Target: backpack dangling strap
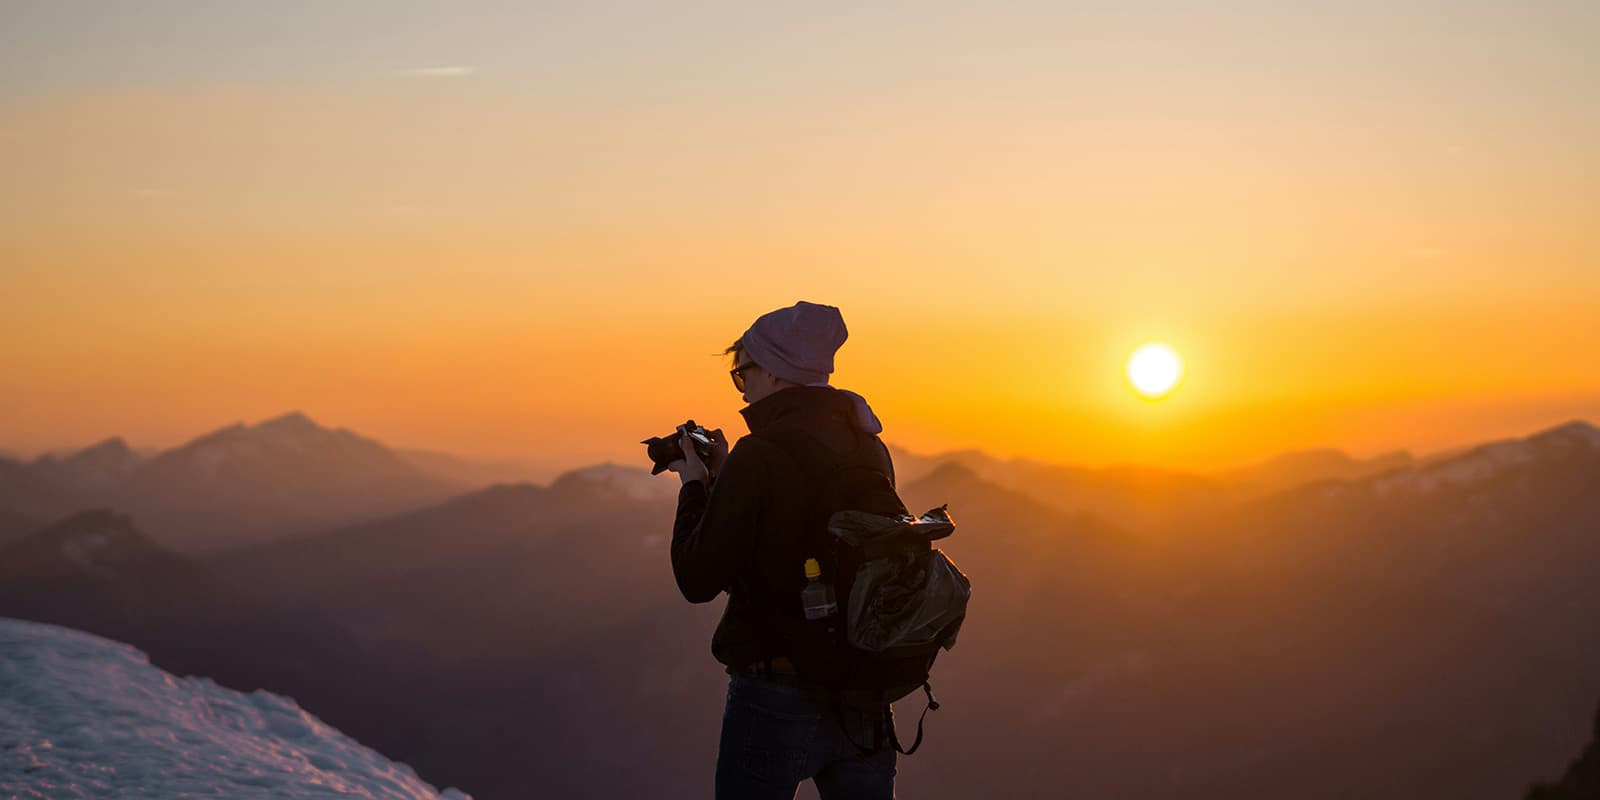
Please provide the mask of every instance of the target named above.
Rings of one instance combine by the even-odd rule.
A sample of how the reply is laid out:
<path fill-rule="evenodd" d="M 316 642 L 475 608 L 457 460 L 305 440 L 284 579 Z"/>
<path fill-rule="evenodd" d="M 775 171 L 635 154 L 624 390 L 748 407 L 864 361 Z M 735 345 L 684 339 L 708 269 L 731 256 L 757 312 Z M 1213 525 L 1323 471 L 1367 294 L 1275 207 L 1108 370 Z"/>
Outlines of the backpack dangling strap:
<path fill-rule="evenodd" d="M 904 749 L 899 741 L 891 718 L 889 728 L 889 734 L 896 750 L 902 754 L 910 756 L 919 748 L 923 738 L 923 726 L 927 713 L 932 710 L 937 710 L 940 706 L 933 693 L 929 682 L 924 682 L 922 687 L 927 697 L 928 702 L 918 721 L 916 738 L 909 749 Z"/>

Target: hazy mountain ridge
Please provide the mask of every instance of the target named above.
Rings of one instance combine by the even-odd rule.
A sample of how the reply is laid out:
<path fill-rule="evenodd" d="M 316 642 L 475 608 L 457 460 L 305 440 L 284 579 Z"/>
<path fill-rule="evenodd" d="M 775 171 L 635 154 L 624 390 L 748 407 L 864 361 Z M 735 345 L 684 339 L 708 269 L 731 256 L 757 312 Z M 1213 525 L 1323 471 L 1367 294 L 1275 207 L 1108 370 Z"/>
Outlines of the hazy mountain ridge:
<path fill-rule="evenodd" d="M 0 548 L 11 541 L 41 528 L 43 524 L 31 517 L 4 509 L 0 509 Z"/>
<path fill-rule="evenodd" d="M 185 552 L 212 551 L 424 506 L 462 492 L 466 488 L 429 475 L 379 443 L 341 428 L 326 429 L 296 411 L 252 425 L 234 423 L 145 459 L 116 437 L 68 455 L 46 455 L 30 464 L 0 464 L 0 507 L 36 519 L 55 519 L 81 508 L 112 507 L 131 513 L 163 544 Z"/>
<path fill-rule="evenodd" d="M 669 480 L 663 480 L 644 469 L 607 463 L 565 472 L 552 483 L 552 489 L 559 490 L 563 487 L 580 482 L 603 485 L 606 492 L 617 491 L 637 500 L 649 501 L 676 500 L 681 484 L 674 484 Z"/>
<path fill-rule="evenodd" d="M 961 464 L 986 480 L 1016 489 L 1059 510 L 1087 512 L 1130 530 L 1157 529 L 1180 524 L 1309 485 L 1329 484 L 1323 491 L 1338 492 L 1336 485 L 1362 486 L 1370 478 L 1386 477 L 1372 488 L 1379 493 L 1399 485 L 1467 480 L 1509 459 L 1527 460 L 1559 448 L 1600 442 L 1600 429 L 1578 419 L 1523 437 L 1465 447 L 1419 457 L 1401 450 L 1361 459 L 1330 448 L 1288 452 L 1255 465 L 1209 474 L 1130 466 L 1086 468 L 1021 459 L 1002 460 L 976 450 L 952 451 L 931 456 L 916 454 L 891 445 L 901 483 L 921 477 L 948 463 Z"/>
<path fill-rule="evenodd" d="M 719 672 L 703 668 L 714 607 L 685 607 L 665 566 L 674 502 L 671 498 L 640 499 L 628 480 L 600 480 L 576 473 L 543 488 L 524 484 L 489 487 L 424 511 L 217 557 L 211 563 L 232 581 L 275 596 L 287 607 L 313 609 L 355 632 L 365 646 L 386 654 L 384 675 L 374 679 L 385 692 L 429 697 L 413 714 L 373 709 L 340 725 L 387 752 L 400 753 L 431 779 L 471 786 L 479 796 L 511 796 L 527 786 L 509 766 L 539 751 L 558 763 L 581 765 L 615 749 L 619 724 L 644 734 L 644 719 L 657 719 L 657 732 L 696 720 L 710 726 L 721 709 L 681 701 L 664 705 L 662 699 L 717 691 Z M 620 796 L 638 791 L 626 773 L 656 775 L 664 786 L 699 785 L 698 765 L 670 749 L 637 742 L 628 772 L 604 768 L 547 769 L 541 786 L 553 796 Z M 501 732 L 492 739 L 471 732 L 485 727 Z M 677 480 L 658 478 L 676 493 Z"/>
<path fill-rule="evenodd" d="M 396 454 L 424 472 L 450 482 L 467 487 L 481 487 L 506 483 L 528 483 L 545 484 L 561 474 L 564 469 L 548 463 L 525 460 L 488 460 L 469 458 L 441 451 L 399 448 L 393 448 Z"/>
<path fill-rule="evenodd" d="M 61 485 L 41 474 L 31 465 L 18 461 L 0 460 L 0 507 L 17 522 L 26 520 L 43 521 L 55 520 L 95 504 L 82 493 Z"/>
<path fill-rule="evenodd" d="M 122 504 L 148 521 L 164 538 L 182 549 L 212 550 L 278 535 L 285 530 L 307 530 L 357 518 L 388 514 L 410 507 L 422 507 L 460 492 L 464 488 L 430 477 L 379 443 L 344 429 L 322 428 L 300 413 L 291 413 L 248 427 L 236 423 L 150 459 L 120 489 Z"/>
<path fill-rule="evenodd" d="M 145 457 L 116 436 L 82 449 L 53 452 L 28 462 L 0 460 L 0 541 L 85 508 L 108 507 L 130 512 L 163 544 L 187 552 L 209 552 L 287 537 L 308 536 L 345 524 L 425 507 L 478 488 L 506 482 L 499 477 L 551 472 L 555 481 L 572 476 L 628 485 L 628 491 L 642 498 L 663 496 L 662 484 L 631 468 L 608 464 L 558 472 L 519 462 L 479 462 L 434 452 L 395 450 L 343 428 L 323 428 L 301 412 L 292 412 L 251 425 L 235 422 L 177 446 Z"/>
<path fill-rule="evenodd" d="M 339 663 L 348 668 L 367 668 L 349 635 L 309 613 L 264 603 L 218 578 L 204 565 L 164 548 L 142 533 L 127 515 L 99 510 L 82 512 L 0 547 L 0 615 L 66 626 L 137 644 L 160 666 L 174 672 L 206 675 L 245 689 L 264 687 L 294 693 L 307 703 L 326 704 L 340 692 L 350 693 L 351 680 L 336 688 L 320 675 L 320 664 Z M 309 661 L 302 654 L 306 648 L 320 655 Z"/>
<path fill-rule="evenodd" d="M 1252 466 L 1211 474 L 1203 474 L 1130 465 L 1088 468 L 1023 459 L 1002 460 L 976 450 L 955 451 L 932 456 L 919 455 L 891 446 L 901 483 L 926 475 L 944 464 L 961 464 L 986 480 L 1018 490 L 1061 511 L 1090 513 L 1132 530 L 1154 528 L 1218 512 L 1230 506 L 1306 484 L 1325 480 L 1362 478 L 1411 465 L 1414 457 L 1402 451 L 1359 460 L 1332 449 L 1291 452 Z"/>
<path fill-rule="evenodd" d="M 112 507 L 131 512 L 162 542 L 185 552 L 207 552 L 316 531 L 426 506 L 467 491 L 533 473 L 605 475 L 607 480 L 627 480 L 642 499 L 659 495 L 656 485 L 627 467 L 609 463 L 560 472 L 522 462 L 480 462 L 431 451 L 395 450 L 343 428 L 322 428 L 301 412 L 292 412 L 252 425 L 236 422 L 154 455 L 140 454 L 116 436 L 85 448 L 44 455 L 28 463 L 0 459 L 0 512 L 46 522 L 89 507 Z M 944 463 L 963 463 L 987 480 L 1017 489 L 1060 510 L 1088 512 L 1131 530 L 1152 528 L 1217 512 L 1233 505 L 1310 482 L 1349 480 L 1429 463 L 1402 451 L 1359 460 L 1331 448 L 1287 453 L 1257 465 L 1210 475 L 1128 466 L 1091 469 L 1022 459 L 1002 460 L 972 449 L 924 457 L 891 445 L 900 483 L 912 482 Z"/>
<path fill-rule="evenodd" d="M 1590 426 L 1566 425 L 1492 447 L 1492 471 L 1472 467 L 1482 448 L 1353 480 L 1326 480 L 1234 504 L 1169 525 L 1135 532 L 1087 513 L 1070 513 L 956 463 L 901 482 L 901 495 L 916 512 L 948 501 L 959 528 L 942 546 L 970 574 L 978 590 L 957 651 L 941 656 L 934 681 L 945 707 L 931 716 L 927 756 L 905 762 L 902 789 L 929 797 L 1059 794 L 1140 798 L 1250 796 L 1291 784 L 1306 797 L 1514 797 L 1535 775 L 1557 775 L 1588 734 L 1583 713 L 1600 693 L 1600 637 L 1595 636 L 1593 575 L 1600 571 L 1600 455 Z M 642 792 L 638 774 L 662 797 L 697 797 L 708 779 L 725 679 L 707 652 L 718 603 L 689 607 L 673 586 L 666 553 L 677 479 L 659 475 L 660 496 L 650 499 L 645 471 L 612 465 L 563 476 L 548 486 L 508 485 L 472 492 L 422 510 L 215 557 L 203 564 L 272 606 L 351 630 L 361 645 L 346 648 L 241 635 L 223 648 L 236 654 L 289 653 L 309 662 L 320 677 L 290 691 L 312 710 L 434 780 L 470 786 L 482 797 L 516 796 L 532 758 L 555 796 L 621 796 Z M 1396 480 L 1437 471 L 1463 480 Z M 417 698 L 408 708 L 382 702 L 393 695 Z M 1330 753 L 1340 754 L 1337 776 L 1325 770 Z M 233 665 L 236 680 L 262 680 Z"/>
<path fill-rule="evenodd" d="M 1187 634 L 1227 659 L 1216 663 L 1219 674 L 1236 673 L 1223 684 L 1272 686 L 1286 675 L 1329 675 L 1321 691 L 1347 707 L 1320 711 L 1320 734 L 1332 752 L 1358 751 L 1384 728 L 1408 731 L 1456 764 L 1481 760 L 1522 766 L 1490 777 L 1459 770 L 1441 772 L 1429 782 L 1382 764 L 1345 759 L 1345 775 L 1375 793 L 1387 785 L 1389 796 L 1508 796 L 1532 774 L 1550 774 L 1552 753 L 1571 752 L 1580 719 L 1573 711 L 1589 707 L 1600 688 L 1600 637 L 1591 636 L 1597 607 L 1593 577 L 1600 568 L 1600 454 L 1589 426 L 1566 426 L 1468 452 L 1423 467 L 1356 481 L 1307 486 L 1249 504 L 1169 535 L 1190 537 L 1165 566 Z M 1302 690 L 1292 682 L 1279 687 L 1285 705 Z M 1243 673 L 1230 663 L 1251 652 L 1243 662 L 1266 667 Z M 1280 731 L 1260 738 L 1265 745 L 1293 731 Z M 1515 714 L 1504 708 L 1505 698 L 1518 698 Z M 1344 675 L 1326 665 L 1349 662 Z M 1497 469 L 1480 467 L 1487 455 Z M 1207 661 L 1188 658 L 1192 669 Z"/>
<path fill-rule="evenodd" d="M 1409 467 L 1417 463 L 1417 459 L 1408 451 L 1401 450 L 1361 459 L 1350 456 L 1342 451 L 1330 448 L 1299 451 L 1284 454 L 1255 465 L 1227 471 L 1222 474 L 1225 480 L 1244 485 L 1253 494 L 1263 495 L 1322 480 L 1355 480 Z"/>
<path fill-rule="evenodd" d="M 677 593 L 667 563 L 667 547 L 678 480 L 637 470 L 627 481 L 599 481 L 579 470 L 546 487 L 494 486 L 427 511 L 216 558 L 217 567 L 244 585 L 282 590 L 284 603 L 313 604 L 341 622 L 382 636 L 381 645 L 411 655 L 391 661 L 421 666 L 419 684 L 436 684 L 450 674 L 450 708 L 433 708 L 426 720 L 389 721 L 387 731 L 370 734 L 437 780 L 461 783 L 470 775 L 481 797 L 512 792 L 505 764 L 479 763 L 481 747 L 453 747 L 435 734 L 424 747 L 409 743 L 411 731 L 457 728 L 453 720 L 494 718 L 511 727 L 529 715 L 559 713 L 564 733 L 559 740 L 534 739 L 511 749 L 560 752 L 550 763 L 582 763 L 615 747 L 616 720 L 628 719 L 639 774 L 681 776 L 681 782 L 664 781 L 670 796 L 697 797 L 706 764 L 661 743 L 653 731 L 696 725 L 713 742 L 723 675 L 709 660 L 708 643 L 718 604 L 688 607 Z M 952 466 L 904 488 L 909 503 L 928 496 L 928 506 L 970 494 L 971 516 L 985 509 L 1018 504 L 1029 509 L 1031 524 L 1013 529 L 1034 553 L 1055 549 L 1086 517 L 1064 515 Z M 626 775 L 603 769 L 552 776 L 558 795 L 617 796 L 639 791 Z M 1073 569 L 1034 569 L 1018 586 L 1049 588 Z M 1100 546 L 1126 540 L 1114 528 L 1098 522 L 1083 538 Z M 630 478 L 649 479 L 666 488 L 656 500 L 641 500 Z M 1072 560 L 1064 557 L 1028 560 L 1033 568 Z M 586 687 L 609 687 L 596 697 Z M 610 710 L 597 716 L 597 702 Z M 585 623 L 573 626 L 574 611 Z"/>
<path fill-rule="evenodd" d="M 78 490 L 98 490 L 114 486 L 128 478 L 146 459 L 135 452 L 119 437 L 113 437 L 65 455 L 44 455 L 32 462 L 33 468 L 48 478 Z"/>
<path fill-rule="evenodd" d="M 129 516 L 105 510 L 92 510 L 78 513 L 22 538 L 4 548 L 5 561 L 0 562 L 0 580 L 12 586 L 29 585 L 91 577 L 112 582 L 144 572 L 161 573 L 165 584 L 173 581 L 173 572 L 187 568 L 184 560 L 157 545 L 134 528 Z M 220 585 L 204 587 L 208 590 L 221 590 Z M 194 577 L 198 579 L 202 574 L 197 570 Z"/>
<path fill-rule="evenodd" d="M 550 494 L 550 489 L 523 483 L 494 486 L 450 499 L 441 505 L 343 528 L 226 552 L 214 558 L 213 563 L 224 572 L 242 571 L 283 596 L 309 592 L 308 598 L 349 585 L 349 581 L 368 575 L 398 574 L 435 565 L 438 549 L 468 555 L 484 550 L 496 551 L 527 527 Z M 319 581 L 318 565 L 340 563 L 339 574 Z"/>
<path fill-rule="evenodd" d="M 405 641 L 422 648 L 433 642 L 452 658 L 469 658 L 483 647 L 477 639 L 498 623 L 523 629 L 543 615 L 543 643 L 523 655 L 542 659 L 560 637 L 582 635 L 561 613 L 561 587 L 583 594 L 584 575 L 572 568 L 628 568 L 627 586 L 650 577 L 670 590 L 670 575 L 660 576 L 657 557 L 665 555 L 674 504 L 671 498 L 640 499 L 633 487 L 570 473 L 547 488 L 523 484 L 495 486 L 464 495 L 432 508 L 299 539 L 219 555 L 210 563 L 230 580 L 293 607 L 316 608 L 350 628 L 377 635 L 383 644 Z M 605 597 L 605 605 L 633 606 L 638 597 L 625 592 Z M 509 616 L 494 623 L 500 610 Z"/>
<path fill-rule="evenodd" d="M 1600 450 L 1600 430 L 1583 421 L 1574 421 L 1519 439 L 1509 439 L 1476 446 L 1459 455 L 1431 462 L 1410 470 L 1396 470 L 1373 483 L 1372 489 L 1380 494 L 1399 489 L 1427 491 L 1444 484 L 1464 484 L 1490 478 L 1508 467 L 1545 460 L 1558 460 L 1576 457 L 1580 459 Z"/>

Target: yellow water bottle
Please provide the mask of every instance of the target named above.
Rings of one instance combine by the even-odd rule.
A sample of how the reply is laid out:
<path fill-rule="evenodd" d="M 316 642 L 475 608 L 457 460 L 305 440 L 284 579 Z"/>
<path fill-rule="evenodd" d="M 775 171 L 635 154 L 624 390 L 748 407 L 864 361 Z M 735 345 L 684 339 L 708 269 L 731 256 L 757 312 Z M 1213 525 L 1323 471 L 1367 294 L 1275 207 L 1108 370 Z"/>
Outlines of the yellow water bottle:
<path fill-rule="evenodd" d="M 837 613 L 837 603 L 832 585 L 822 581 L 820 563 L 813 557 L 805 561 L 804 566 L 807 583 L 802 590 L 802 605 L 806 619 L 811 620 L 823 619 Z"/>

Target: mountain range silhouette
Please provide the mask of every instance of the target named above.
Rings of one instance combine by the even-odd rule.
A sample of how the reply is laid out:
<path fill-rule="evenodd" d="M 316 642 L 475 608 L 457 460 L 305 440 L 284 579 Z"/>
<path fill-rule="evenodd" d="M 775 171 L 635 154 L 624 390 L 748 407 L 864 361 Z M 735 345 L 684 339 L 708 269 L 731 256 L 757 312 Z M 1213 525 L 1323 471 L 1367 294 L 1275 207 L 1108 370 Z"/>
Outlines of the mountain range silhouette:
<path fill-rule="evenodd" d="M 1330 797 L 1519 797 L 1538 776 L 1558 776 L 1591 735 L 1589 711 L 1600 696 L 1600 639 L 1593 626 L 1600 550 L 1600 431 L 1580 422 L 1434 457 L 1299 455 L 1234 475 L 1197 476 L 1136 469 L 1086 470 L 957 453 L 944 458 L 899 457 L 900 494 L 913 509 L 949 502 L 959 533 L 942 544 L 980 586 L 958 649 L 940 658 L 935 680 L 944 708 L 931 718 L 926 753 L 904 763 L 901 790 L 917 796 Z M 697 797 L 709 778 L 726 679 L 708 654 L 718 604 L 689 606 L 677 595 L 666 560 L 676 482 L 615 464 L 576 470 L 551 483 L 454 489 L 374 442 L 291 415 L 259 426 L 232 426 L 124 469 L 115 444 L 41 463 L 0 462 L 0 576 L 0 614 L 79 628 L 134 643 L 169 671 L 207 675 L 232 688 L 278 691 L 429 780 L 487 798 L 522 796 L 531 761 L 550 797 Z M 92 496 L 108 472 L 123 493 L 165 477 L 151 521 L 111 503 L 55 514 L 50 505 Z M 395 507 L 374 512 L 372 487 L 392 480 L 442 492 L 436 500 L 380 495 Z M 182 501 L 202 493 L 213 513 L 239 515 L 214 535 Z M 287 521 L 271 499 L 315 491 Z M 353 477 L 334 464 L 368 464 L 372 474 Z M 265 479 L 259 496 L 238 488 Z"/>

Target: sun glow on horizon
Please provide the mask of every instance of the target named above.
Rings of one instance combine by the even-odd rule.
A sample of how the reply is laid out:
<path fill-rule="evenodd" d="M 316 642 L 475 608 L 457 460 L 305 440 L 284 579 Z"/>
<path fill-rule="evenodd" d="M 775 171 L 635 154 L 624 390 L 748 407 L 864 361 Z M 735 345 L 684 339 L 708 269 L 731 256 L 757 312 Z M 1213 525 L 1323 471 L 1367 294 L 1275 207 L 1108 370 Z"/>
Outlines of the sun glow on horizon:
<path fill-rule="evenodd" d="M 1177 352 L 1165 344 L 1151 343 L 1142 346 L 1136 350 L 1129 360 L 1126 371 L 1128 379 L 1138 394 L 1147 399 L 1158 399 L 1171 393 L 1182 375 L 1182 364 Z"/>

